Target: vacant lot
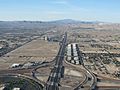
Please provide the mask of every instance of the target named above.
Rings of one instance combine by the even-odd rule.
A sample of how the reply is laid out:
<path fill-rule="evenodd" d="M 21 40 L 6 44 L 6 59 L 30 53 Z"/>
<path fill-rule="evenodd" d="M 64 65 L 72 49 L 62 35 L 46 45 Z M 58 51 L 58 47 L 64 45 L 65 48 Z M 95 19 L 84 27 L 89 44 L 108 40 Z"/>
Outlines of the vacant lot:
<path fill-rule="evenodd" d="M 25 45 L 5 55 L 5 57 L 1 57 L 0 60 L 1 61 L 0 64 L 0 69 L 4 69 L 9 67 L 14 63 L 24 63 L 30 61 L 45 61 L 43 60 L 49 61 L 53 60 L 55 56 L 56 56 L 59 49 L 59 44 L 54 42 L 49 42 L 42 40 L 36 39 L 38 40 L 33 40 L 32 42 L 28 43 Z"/>

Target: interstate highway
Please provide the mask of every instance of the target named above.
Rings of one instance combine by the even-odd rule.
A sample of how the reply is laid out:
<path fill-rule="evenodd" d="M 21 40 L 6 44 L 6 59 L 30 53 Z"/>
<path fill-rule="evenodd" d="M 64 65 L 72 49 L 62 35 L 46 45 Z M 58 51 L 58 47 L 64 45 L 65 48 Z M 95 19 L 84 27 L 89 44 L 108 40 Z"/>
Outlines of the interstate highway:
<path fill-rule="evenodd" d="M 63 63 L 65 51 L 67 37 L 67 33 L 65 33 L 65 35 L 63 37 L 60 47 L 59 51 L 55 59 L 55 64 L 53 69 L 52 69 L 46 84 L 45 89 L 46 90 L 59 90 L 59 83 L 61 78 L 63 77 L 64 73 L 64 68 Z"/>

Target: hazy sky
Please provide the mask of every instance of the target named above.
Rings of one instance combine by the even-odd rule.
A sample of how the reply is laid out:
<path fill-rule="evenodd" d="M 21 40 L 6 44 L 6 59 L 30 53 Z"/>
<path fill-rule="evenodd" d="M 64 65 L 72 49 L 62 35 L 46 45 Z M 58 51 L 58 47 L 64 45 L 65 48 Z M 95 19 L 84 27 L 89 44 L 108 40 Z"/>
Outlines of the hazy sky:
<path fill-rule="evenodd" d="M 69 19 L 93 21 L 98 21 L 115 22 L 120 22 L 120 0 L 0 0 L 0 20 L 48 20 L 65 19 Z"/>

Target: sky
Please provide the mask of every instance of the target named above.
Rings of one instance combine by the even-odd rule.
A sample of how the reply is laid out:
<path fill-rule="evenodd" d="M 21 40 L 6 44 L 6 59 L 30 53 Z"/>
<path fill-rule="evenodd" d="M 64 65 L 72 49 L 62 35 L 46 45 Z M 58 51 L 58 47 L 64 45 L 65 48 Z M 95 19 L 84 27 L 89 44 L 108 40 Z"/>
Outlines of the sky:
<path fill-rule="evenodd" d="M 109 22 L 113 22 L 120 23 L 120 0 L 0 0 L 0 21 L 15 21 L 13 20 L 19 21 L 23 20 L 40 21 L 49 21 L 63 19 L 70 19 L 86 21 L 98 21 Z"/>

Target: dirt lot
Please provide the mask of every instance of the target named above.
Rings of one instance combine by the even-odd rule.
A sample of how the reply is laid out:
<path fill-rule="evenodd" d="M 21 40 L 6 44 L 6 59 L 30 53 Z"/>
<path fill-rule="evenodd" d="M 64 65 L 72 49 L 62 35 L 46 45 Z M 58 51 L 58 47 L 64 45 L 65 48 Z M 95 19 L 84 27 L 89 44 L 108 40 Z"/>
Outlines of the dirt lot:
<path fill-rule="evenodd" d="M 53 60 L 55 56 L 56 56 L 59 49 L 59 44 L 54 42 L 48 42 L 43 40 L 39 40 L 40 39 L 36 40 L 31 41 L 33 42 L 28 43 L 25 45 L 19 48 L 18 48 L 15 50 L 5 55 L 5 57 L 0 57 L 0 62 L 1 60 L 0 65 L 0 69 L 6 69 L 10 67 L 13 63 L 24 63 L 28 61 L 42 61 L 44 60 L 49 61 Z"/>

